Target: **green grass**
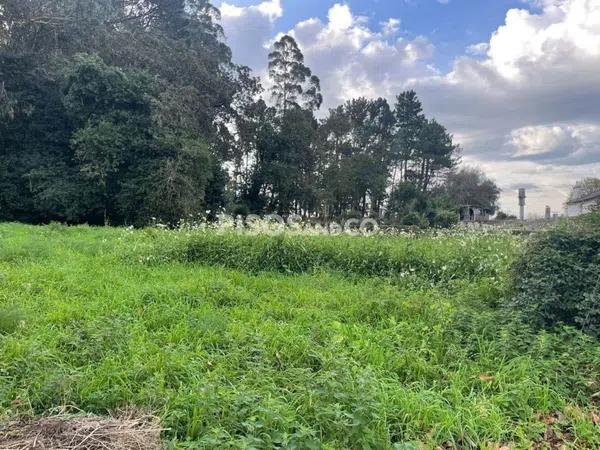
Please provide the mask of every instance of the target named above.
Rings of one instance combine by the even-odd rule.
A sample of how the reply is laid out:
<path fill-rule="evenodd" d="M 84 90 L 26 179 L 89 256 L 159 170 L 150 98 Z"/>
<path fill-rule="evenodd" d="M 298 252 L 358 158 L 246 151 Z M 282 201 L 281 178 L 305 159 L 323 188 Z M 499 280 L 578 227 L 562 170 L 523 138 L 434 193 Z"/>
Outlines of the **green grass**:
<path fill-rule="evenodd" d="M 285 273 L 304 273 L 320 269 L 338 271 L 347 275 L 390 277 L 395 278 L 415 274 L 421 278 L 436 282 L 457 279 L 472 279 L 498 276 L 504 267 L 502 263 L 515 253 L 514 240 L 503 234 L 495 235 L 436 236 L 422 238 L 378 236 L 374 237 L 281 235 L 277 236 L 254 236 L 235 233 L 210 233 L 193 233 L 183 239 L 170 255 L 174 259 L 187 262 L 197 262 L 250 271 L 273 271 Z M 168 244 L 162 248 L 171 248 Z"/>
<path fill-rule="evenodd" d="M 43 415 L 65 405 L 100 414 L 132 404 L 152 411 L 161 418 L 167 445 L 173 448 L 400 449 L 437 447 L 449 442 L 456 448 L 493 448 L 506 443 L 525 450 L 542 441 L 550 414 L 558 417 L 552 428 L 569 448 L 600 448 L 600 429 L 592 422 L 593 394 L 599 391 L 600 345 L 577 331 L 535 332 L 500 308 L 507 266 L 520 247 L 518 241 L 506 235 L 446 235 L 435 237 L 273 237 L 207 233 L 50 226 L 42 227 L 0 224 L 0 416 L 9 417 L 24 413 Z"/>

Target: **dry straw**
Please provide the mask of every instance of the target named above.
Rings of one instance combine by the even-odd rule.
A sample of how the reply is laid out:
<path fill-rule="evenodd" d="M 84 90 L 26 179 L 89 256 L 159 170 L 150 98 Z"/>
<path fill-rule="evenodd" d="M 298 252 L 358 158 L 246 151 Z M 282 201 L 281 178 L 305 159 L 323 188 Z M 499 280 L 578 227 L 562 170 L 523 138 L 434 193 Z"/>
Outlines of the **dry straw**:
<path fill-rule="evenodd" d="M 160 440 L 161 430 L 158 419 L 154 416 L 142 414 L 138 411 L 129 410 L 111 417 L 87 416 L 62 414 L 50 417 L 38 419 L 26 419 L 0 424 L 0 450 L 130 450 L 158 450 L 163 448 Z"/>

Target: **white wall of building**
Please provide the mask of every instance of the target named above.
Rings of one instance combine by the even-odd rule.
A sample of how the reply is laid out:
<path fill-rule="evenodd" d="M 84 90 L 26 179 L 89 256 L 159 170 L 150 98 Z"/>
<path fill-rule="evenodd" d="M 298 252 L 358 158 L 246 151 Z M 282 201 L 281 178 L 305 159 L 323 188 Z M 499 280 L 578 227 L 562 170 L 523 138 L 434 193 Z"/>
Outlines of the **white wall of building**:
<path fill-rule="evenodd" d="M 592 207 L 596 204 L 597 200 L 595 199 L 584 202 L 581 202 L 569 204 L 568 203 L 566 212 L 568 217 L 576 217 L 583 214 L 590 212 Z"/>

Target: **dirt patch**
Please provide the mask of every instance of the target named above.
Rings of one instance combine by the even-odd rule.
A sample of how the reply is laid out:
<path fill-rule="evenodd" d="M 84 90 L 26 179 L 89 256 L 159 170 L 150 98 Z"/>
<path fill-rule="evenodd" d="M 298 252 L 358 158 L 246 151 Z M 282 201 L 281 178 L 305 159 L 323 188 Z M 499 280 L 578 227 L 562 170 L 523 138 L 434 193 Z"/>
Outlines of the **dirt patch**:
<path fill-rule="evenodd" d="M 159 450 L 163 448 L 160 437 L 161 431 L 157 418 L 150 415 L 144 415 L 133 412 L 127 412 L 110 417 L 71 415 L 61 415 L 44 418 L 32 419 L 26 419 L 5 423 L 0 423 L 0 450 L 6 450 L 117 450 Z"/>

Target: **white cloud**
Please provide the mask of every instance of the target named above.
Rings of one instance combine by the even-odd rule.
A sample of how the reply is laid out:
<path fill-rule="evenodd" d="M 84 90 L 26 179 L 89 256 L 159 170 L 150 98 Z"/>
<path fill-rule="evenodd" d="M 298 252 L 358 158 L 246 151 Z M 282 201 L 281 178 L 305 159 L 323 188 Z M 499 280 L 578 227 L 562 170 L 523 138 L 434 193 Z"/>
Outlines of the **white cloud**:
<path fill-rule="evenodd" d="M 370 29 L 366 20 L 353 15 L 348 5 L 336 4 L 329 10 L 327 23 L 315 18 L 298 23 L 290 32 L 297 40 L 305 56 L 307 63 L 321 79 L 325 100 L 325 107 L 332 107 L 345 100 L 357 96 L 390 96 L 398 83 L 417 77 L 436 75 L 436 71 L 423 62 L 432 56 L 435 47 L 424 37 L 418 37 L 412 40 L 394 39 L 393 35 L 398 32 L 400 21 L 393 18 L 382 24 L 381 32 Z"/>
<path fill-rule="evenodd" d="M 562 59 L 586 59 L 600 56 L 600 4 L 595 0 L 572 0 L 559 3 L 555 2 L 545 6 L 542 14 L 533 14 L 526 10 L 514 9 L 508 11 L 505 24 L 494 33 L 490 42 L 490 63 L 499 73 L 508 78 L 514 78 L 523 75 L 531 66 L 546 65 L 554 63 L 560 64 Z"/>
<path fill-rule="evenodd" d="M 466 50 L 468 54 L 475 55 L 484 55 L 488 52 L 489 48 L 489 43 L 485 42 L 480 42 L 482 43 L 473 44 L 468 46 Z"/>
<path fill-rule="evenodd" d="M 274 33 L 274 22 L 283 15 L 283 9 L 280 0 L 266 0 L 258 4 L 245 7 L 241 7 L 224 2 L 219 7 L 221 11 L 222 23 L 228 43 L 232 50 L 235 61 L 255 69 L 262 68 L 266 63 L 266 49 Z"/>
<path fill-rule="evenodd" d="M 391 18 L 387 20 L 389 21 L 383 22 L 381 23 L 382 31 L 385 37 L 386 36 L 391 36 L 395 34 L 399 31 L 400 27 L 400 20 L 395 18 Z"/>
<path fill-rule="evenodd" d="M 268 17 L 272 20 L 279 18 L 283 15 L 283 8 L 281 7 L 280 0 L 272 0 L 266 1 L 257 5 L 258 10 L 264 15 Z"/>
<path fill-rule="evenodd" d="M 600 85 L 597 80 L 600 69 L 600 2 L 595 0 L 544 1 L 538 14 L 516 9 L 508 11 L 505 23 L 492 35 L 486 57 L 476 59 L 464 57 L 457 59 L 451 72 L 443 76 L 414 80 L 410 84 L 423 98 L 426 110 L 432 113 L 453 132 L 463 138 L 464 151 L 470 160 L 497 174 L 500 185 L 507 189 L 515 182 L 534 182 L 539 186 L 535 207 L 540 211 L 546 203 L 556 208 L 565 199 L 556 186 L 573 184 L 573 177 L 600 176 Z M 542 177 L 537 172 L 552 175 Z"/>
<path fill-rule="evenodd" d="M 533 127 L 525 127 L 511 131 L 510 141 L 506 144 L 513 149 L 512 156 L 517 157 L 535 156 L 552 154 L 558 151 L 565 151 L 570 152 L 575 148 L 576 142 L 575 138 L 568 128 L 557 126 L 537 126 Z"/>
<path fill-rule="evenodd" d="M 560 162 L 573 165 L 591 162 L 600 161 L 600 125 L 594 124 L 580 124 L 576 125 L 546 125 L 525 127 L 511 131 L 506 146 L 514 158 L 527 158 L 556 163 Z"/>
<path fill-rule="evenodd" d="M 344 4 L 335 4 L 328 12 L 329 27 L 333 30 L 338 31 L 343 31 L 351 28 L 354 22 L 354 18 L 352 14 L 348 5 Z"/>

